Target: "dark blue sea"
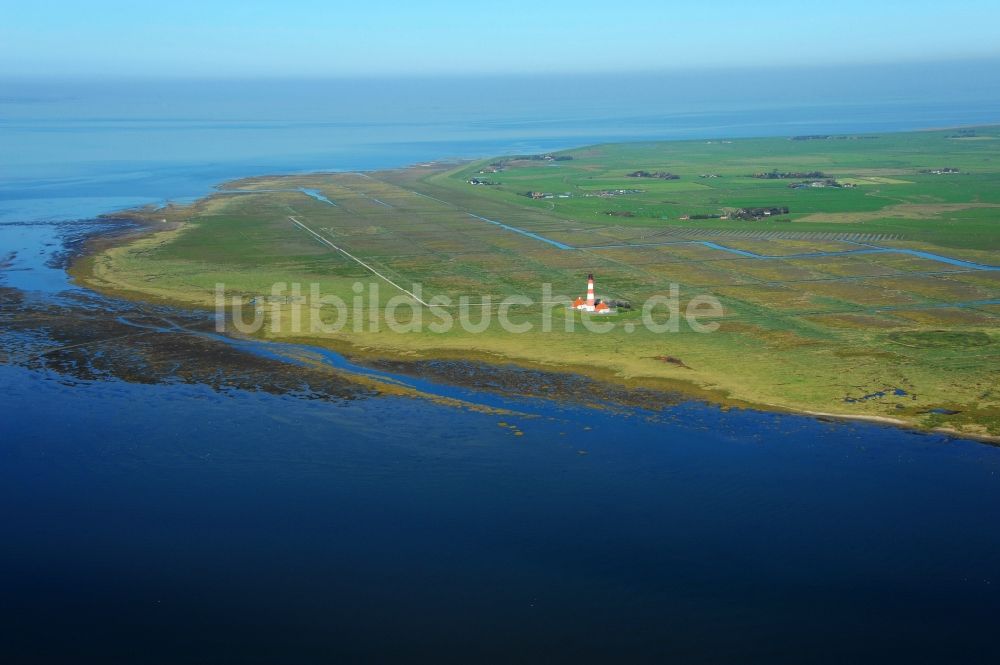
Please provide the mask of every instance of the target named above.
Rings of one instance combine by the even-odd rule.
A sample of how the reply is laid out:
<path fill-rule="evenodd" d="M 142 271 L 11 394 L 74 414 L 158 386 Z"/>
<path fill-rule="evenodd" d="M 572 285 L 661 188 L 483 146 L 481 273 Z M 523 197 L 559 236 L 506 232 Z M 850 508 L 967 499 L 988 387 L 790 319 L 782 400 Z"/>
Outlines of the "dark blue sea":
<path fill-rule="evenodd" d="M 66 258 L 87 235 L 111 229 L 95 215 L 135 205 L 198 197 L 225 179 L 256 174 L 393 167 L 424 161 L 550 150 L 603 141 L 885 131 L 1000 122 L 999 69 L 972 65 L 950 69 L 833 70 L 613 77 L 331 81 L 6 81 L 0 91 L 0 663 L 334 663 L 379 662 L 535 663 L 1000 663 L 1000 447 L 888 427 L 715 407 L 675 396 L 658 402 L 624 396 L 598 409 L 566 389 L 533 396 L 445 372 L 397 375 L 400 381 L 483 408 L 457 408 L 432 399 L 378 395 L 340 386 L 306 390 L 298 380 L 271 385 L 281 361 L 265 350 L 184 333 L 198 316 L 115 301 L 74 286 L 64 272 Z M 140 319 L 161 321 L 157 330 L 129 326 Z"/>

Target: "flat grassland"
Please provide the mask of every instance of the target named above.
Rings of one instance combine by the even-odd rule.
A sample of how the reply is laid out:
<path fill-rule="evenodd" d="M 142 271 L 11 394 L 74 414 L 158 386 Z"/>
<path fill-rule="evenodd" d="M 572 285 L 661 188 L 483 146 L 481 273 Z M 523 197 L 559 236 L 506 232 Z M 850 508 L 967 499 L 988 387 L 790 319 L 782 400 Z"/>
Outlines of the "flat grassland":
<path fill-rule="evenodd" d="M 922 427 L 945 427 L 973 435 L 1000 435 L 1000 269 L 1000 141 L 1000 128 L 975 128 L 979 140 L 957 140 L 953 130 L 864 136 L 720 140 L 599 145 L 557 153 L 496 158 L 465 164 L 428 164 L 395 171 L 263 177 L 238 181 L 194 205 L 141 213 L 163 228 L 79 260 L 73 272 L 90 287 L 120 295 L 212 308 L 217 282 L 265 317 L 262 337 L 332 346 L 348 353 L 411 358 L 468 357 L 578 371 L 637 386 L 660 385 L 728 403 L 896 420 Z M 426 324 L 457 313 L 454 307 L 402 309 L 398 318 L 423 317 L 422 333 L 349 325 L 331 334 L 295 330 L 289 298 L 269 298 L 275 282 L 310 284 L 351 304 L 358 282 L 380 284 L 382 301 L 410 290 L 426 303 L 435 296 L 495 303 L 472 312 L 472 323 L 491 315 L 485 332 L 431 332 Z M 514 294 L 542 301 L 541 284 L 552 284 L 553 302 L 583 294 L 587 272 L 596 273 L 598 297 L 632 303 L 633 308 L 603 319 L 611 331 L 597 333 L 580 326 L 583 315 L 551 304 L 552 331 L 539 329 L 543 304 L 511 309 L 510 320 L 535 326 L 520 335 L 502 330 L 496 319 L 496 302 Z M 678 332 L 654 332 L 641 325 L 641 305 L 653 296 L 669 294 L 671 284 L 679 285 L 681 305 L 703 293 L 717 297 L 725 309 L 718 331 L 698 334 L 682 323 Z M 325 322 L 336 316 L 328 308 L 316 311 Z"/>

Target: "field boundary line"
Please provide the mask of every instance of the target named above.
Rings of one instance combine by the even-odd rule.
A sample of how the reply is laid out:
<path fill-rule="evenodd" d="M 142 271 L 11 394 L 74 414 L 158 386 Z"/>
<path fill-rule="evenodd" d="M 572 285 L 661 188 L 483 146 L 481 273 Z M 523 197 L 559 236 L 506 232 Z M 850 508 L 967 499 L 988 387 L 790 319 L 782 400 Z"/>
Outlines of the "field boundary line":
<path fill-rule="evenodd" d="M 288 219 L 301 228 L 309 233 L 319 241 L 344 255 L 357 263 L 397 289 L 408 295 L 422 305 L 429 308 L 434 307 L 415 294 L 401 286 L 371 266 L 340 247 L 336 245 L 303 223 L 294 216 L 289 216 Z"/>

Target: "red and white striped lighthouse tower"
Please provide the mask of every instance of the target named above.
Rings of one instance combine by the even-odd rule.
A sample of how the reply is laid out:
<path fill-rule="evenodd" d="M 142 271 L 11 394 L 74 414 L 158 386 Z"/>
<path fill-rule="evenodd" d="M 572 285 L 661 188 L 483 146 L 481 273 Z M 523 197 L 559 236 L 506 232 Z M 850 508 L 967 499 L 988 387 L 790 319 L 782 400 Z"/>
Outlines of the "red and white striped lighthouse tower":
<path fill-rule="evenodd" d="M 591 308 L 593 308 L 596 302 L 594 284 L 594 277 L 592 273 L 588 275 L 588 285 L 587 290 L 586 305 Z"/>

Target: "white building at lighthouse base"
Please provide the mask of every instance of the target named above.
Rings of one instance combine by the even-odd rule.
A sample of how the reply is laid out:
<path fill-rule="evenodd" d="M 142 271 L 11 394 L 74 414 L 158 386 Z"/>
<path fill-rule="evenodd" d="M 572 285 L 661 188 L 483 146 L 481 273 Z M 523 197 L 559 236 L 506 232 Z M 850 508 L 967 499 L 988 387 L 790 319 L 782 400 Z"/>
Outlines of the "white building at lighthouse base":
<path fill-rule="evenodd" d="M 575 300 L 572 305 L 572 309 L 600 314 L 611 314 L 616 312 L 609 305 L 599 300 L 589 302 L 581 297 Z"/>

